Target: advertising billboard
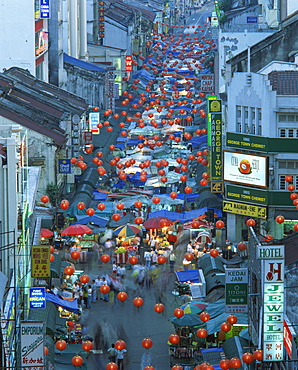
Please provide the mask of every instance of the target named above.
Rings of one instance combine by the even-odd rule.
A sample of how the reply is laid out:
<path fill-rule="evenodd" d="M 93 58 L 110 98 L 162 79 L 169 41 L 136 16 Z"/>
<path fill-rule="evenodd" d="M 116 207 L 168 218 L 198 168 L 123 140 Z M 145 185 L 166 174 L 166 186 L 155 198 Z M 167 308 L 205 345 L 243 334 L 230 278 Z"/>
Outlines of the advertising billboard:
<path fill-rule="evenodd" d="M 266 188 L 268 185 L 268 157 L 265 156 L 253 155 L 245 153 L 228 151 L 224 151 L 224 181 L 230 182 L 257 187 Z"/>
<path fill-rule="evenodd" d="M 44 335 L 43 322 L 23 321 L 25 322 L 21 322 L 21 361 L 23 370 L 33 370 L 31 369 L 40 370 L 44 370 Z"/>

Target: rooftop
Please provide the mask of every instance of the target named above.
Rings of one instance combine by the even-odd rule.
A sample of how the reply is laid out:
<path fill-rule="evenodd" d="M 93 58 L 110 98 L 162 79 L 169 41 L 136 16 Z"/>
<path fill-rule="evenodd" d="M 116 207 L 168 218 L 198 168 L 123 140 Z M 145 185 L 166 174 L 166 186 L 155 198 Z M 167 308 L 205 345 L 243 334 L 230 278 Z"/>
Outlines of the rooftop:
<path fill-rule="evenodd" d="M 272 90 L 276 91 L 278 95 L 298 95 L 298 71 L 290 70 L 286 70 L 288 71 L 273 71 L 268 74 L 268 78 L 272 87 Z"/>

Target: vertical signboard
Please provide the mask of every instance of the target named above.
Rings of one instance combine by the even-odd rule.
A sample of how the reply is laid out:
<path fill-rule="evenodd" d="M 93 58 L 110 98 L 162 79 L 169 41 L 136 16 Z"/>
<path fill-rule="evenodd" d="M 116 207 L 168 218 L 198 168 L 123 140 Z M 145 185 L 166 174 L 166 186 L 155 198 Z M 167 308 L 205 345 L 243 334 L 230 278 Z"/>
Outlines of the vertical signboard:
<path fill-rule="evenodd" d="M 111 109 L 114 113 L 115 107 L 115 94 L 114 83 L 115 75 L 113 71 L 108 71 L 107 76 L 107 109 Z"/>
<path fill-rule="evenodd" d="M 99 134 L 99 129 L 97 125 L 98 125 L 100 121 L 100 117 L 99 112 L 90 112 L 89 115 L 89 129 L 91 133 L 95 134 Z"/>
<path fill-rule="evenodd" d="M 263 246 L 258 248 L 258 257 L 264 260 L 264 268 L 263 272 L 264 280 L 264 295 L 263 299 L 264 303 L 263 338 L 263 361 L 272 362 L 279 361 L 283 361 L 284 357 L 284 245 L 275 245 L 271 246 Z"/>
<path fill-rule="evenodd" d="M 210 177 L 211 181 L 221 181 L 223 176 L 223 165 L 222 142 L 222 101 L 218 99 L 208 99 L 208 144 L 211 148 L 210 153 Z"/>
<path fill-rule="evenodd" d="M 132 61 L 133 61 L 132 56 L 126 56 L 126 60 L 125 67 L 126 71 L 131 71 L 133 70 Z"/>
<path fill-rule="evenodd" d="M 225 307 L 227 313 L 244 312 L 244 313 L 248 312 L 248 268 L 235 268 L 233 269 L 226 269 L 226 275 L 225 273 L 226 280 L 225 291 L 226 303 Z"/>
<path fill-rule="evenodd" d="M 34 288 L 30 288 L 29 299 L 30 305 L 30 309 L 46 308 L 46 307 L 45 288 L 41 287 L 41 288 L 36 287 Z"/>
<path fill-rule="evenodd" d="M 29 321 L 25 322 L 21 322 L 21 362 L 23 370 L 44 370 L 44 337 L 43 322 L 38 322 Z"/>
<path fill-rule="evenodd" d="M 32 246 L 32 262 L 31 277 L 36 278 L 45 278 L 50 277 L 50 246 Z"/>
<path fill-rule="evenodd" d="M 100 39 L 105 37 L 105 33 L 104 16 L 104 1 L 99 1 L 98 6 L 98 25 L 99 27 L 98 32 L 98 38 Z"/>
<path fill-rule="evenodd" d="M 210 93 L 214 91 L 214 74 L 203 74 L 200 76 L 201 82 L 201 91 L 204 92 Z"/>
<path fill-rule="evenodd" d="M 70 174 L 71 172 L 71 164 L 70 159 L 59 159 L 58 162 L 58 171 L 59 173 Z"/>
<path fill-rule="evenodd" d="M 49 19 L 50 17 L 50 0 L 40 0 L 40 18 L 43 19 Z"/>

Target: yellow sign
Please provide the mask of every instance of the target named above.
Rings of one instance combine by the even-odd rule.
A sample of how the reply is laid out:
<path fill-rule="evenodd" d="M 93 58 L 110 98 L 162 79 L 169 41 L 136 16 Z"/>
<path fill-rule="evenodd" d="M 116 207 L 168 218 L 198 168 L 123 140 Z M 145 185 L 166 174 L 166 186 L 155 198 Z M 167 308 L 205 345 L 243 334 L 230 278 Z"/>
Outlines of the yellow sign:
<path fill-rule="evenodd" d="M 223 201 L 223 211 L 225 212 L 237 214 L 245 216 L 266 219 L 267 217 L 267 208 L 250 204 L 241 203 L 229 201 Z"/>
<path fill-rule="evenodd" d="M 217 182 L 211 182 L 211 193 L 223 193 L 224 191 L 224 183 L 219 181 Z"/>
<path fill-rule="evenodd" d="M 50 246 L 32 246 L 32 265 L 31 276 L 37 278 L 45 278 L 50 277 Z"/>

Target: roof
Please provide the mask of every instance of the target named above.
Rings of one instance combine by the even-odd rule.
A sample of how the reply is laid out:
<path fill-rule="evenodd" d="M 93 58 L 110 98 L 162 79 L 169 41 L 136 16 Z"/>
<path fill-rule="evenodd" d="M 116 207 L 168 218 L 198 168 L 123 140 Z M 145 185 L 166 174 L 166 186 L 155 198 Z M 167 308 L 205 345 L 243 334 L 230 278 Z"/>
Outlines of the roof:
<path fill-rule="evenodd" d="M 273 71 L 268 74 L 268 78 L 272 87 L 272 90 L 276 91 L 278 95 L 298 95 L 298 71 L 290 70 L 286 70 L 288 71 Z"/>
<path fill-rule="evenodd" d="M 63 144 L 67 139 L 65 131 L 60 126 L 60 121 L 66 119 L 70 114 L 80 116 L 84 113 L 88 106 L 86 102 L 79 97 L 53 85 L 37 79 L 26 70 L 18 67 L 13 67 L 0 74 L 0 115 L 25 127 L 41 134 L 53 140 L 55 144 L 59 146 Z"/>
<path fill-rule="evenodd" d="M 66 63 L 71 64 L 80 68 L 82 68 L 89 71 L 101 72 L 105 72 L 107 68 L 101 67 L 92 63 L 86 62 L 82 60 L 72 57 L 64 53 L 63 56 L 63 61 Z"/>

